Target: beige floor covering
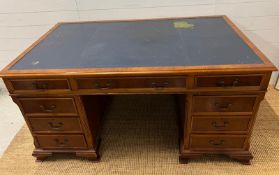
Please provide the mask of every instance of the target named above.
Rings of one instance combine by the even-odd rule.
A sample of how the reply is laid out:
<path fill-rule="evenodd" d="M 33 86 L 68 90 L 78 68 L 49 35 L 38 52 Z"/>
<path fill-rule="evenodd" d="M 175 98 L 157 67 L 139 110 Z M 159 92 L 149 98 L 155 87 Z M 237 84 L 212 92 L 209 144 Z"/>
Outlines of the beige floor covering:
<path fill-rule="evenodd" d="M 65 174 L 70 175 L 101 174 L 105 175 L 112 174 L 169 174 L 202 175 L 206 174 L 215 175 L 231 174 L 244 175 L 279 175 L 279 91 L 270 88 L 259 110 L 252 138 L 251 150 L 254 156 L 251 166 L 242 165 L 223 156 L 219 156 L 209 155 L 193 160 L 187 165 L 178 163 L 178 153 L 177 132 L 175 108 L 172 96 L 165 95 L 139 96 L 123 96 L 113 98 L 112 102 L 104 119 L 104 125 L 102 131 L 102 141 L 100 149 L 101 157 L 100 162 L 96 163 L 68 155 L 57 155 L 41 163 L 37 163 L 31 155 L 33 149 L 32 138 L 26 126 L 22 128 L 2 157 L 0 163 L 0 175 L 12 174 L 17 175 L 29 174 L 44 175 L 61 175 Z"/>

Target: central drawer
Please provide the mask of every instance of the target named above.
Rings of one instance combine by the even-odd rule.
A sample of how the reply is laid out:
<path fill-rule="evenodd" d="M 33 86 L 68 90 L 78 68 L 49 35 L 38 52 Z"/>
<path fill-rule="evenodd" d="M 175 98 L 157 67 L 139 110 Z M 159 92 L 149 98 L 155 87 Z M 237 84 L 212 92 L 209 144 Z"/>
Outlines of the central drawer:
<path fill-rule="evenodd" d="M 194 96 L 193 103 L 193 108 L 194 114 L 201 113 L 206 114 L 206 112 L 208 113 L 213 112 L 217 113 L 220 112 L 223 114 L 231 112 L 240 112 L 245 113 L 245 112 L 250 114 L 254 111 L 254 107 L 257 97 L 256 95 L 240 95 L 236 96 Z"/>
<path fill-rule="evenodd" d="M 41 114 L 64 114 L 73 115 L 77 114 L 77 112 L 74 101 L 72 98 L 19 98 L 18 101 L 20 104 L 24 113 L 27 114 L 34 114 L 32 115 Z"/>
<path fill-rule="evenodd" d="M 78 89 L 93 89 L 98 90 L 111 89 L 132 88 L 153 88 L 157 89 L 168 88 L 186 88 L 186 78 L 184 77 L 135 77 L 133 78 L 80 78 L 76 79 L 77 83 Z"/>
<path fill-rule="evenodd" d="M 83 135 L 38 135 L 34 137 L 37 139 L 40 148 L 47 149 L 57 149 L 61 148 L 62 149 L 66 148 L 85 149 L 87 146 L 85 139 Z"/>

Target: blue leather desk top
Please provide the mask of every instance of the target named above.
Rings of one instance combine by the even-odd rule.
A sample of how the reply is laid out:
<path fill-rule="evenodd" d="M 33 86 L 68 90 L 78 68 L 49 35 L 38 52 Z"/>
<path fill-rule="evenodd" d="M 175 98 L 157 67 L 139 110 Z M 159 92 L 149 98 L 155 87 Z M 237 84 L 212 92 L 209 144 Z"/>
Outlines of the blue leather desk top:
<path fill-rule="evenodd" d="M 249 48 L 232 28 L 227 23 L 221 16 L 217 18 L 202 18 L 143 21 L 123 22 L 110 22 L 68 23 L 62 24 L 52 32 L 13 66 L 9 70 L 26 70 L 78 68 L 97 68 L 140 67 L 185 66 L 210 65 L 241 64 L 261 64 L 262 62 L 258 56 Z"/>

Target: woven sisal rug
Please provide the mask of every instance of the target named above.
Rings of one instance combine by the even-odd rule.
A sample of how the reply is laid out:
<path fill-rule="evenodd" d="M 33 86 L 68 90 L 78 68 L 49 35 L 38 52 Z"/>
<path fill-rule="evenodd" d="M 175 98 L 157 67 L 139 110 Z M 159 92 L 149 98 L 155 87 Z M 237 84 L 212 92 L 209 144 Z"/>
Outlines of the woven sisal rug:
<path fill-rule="evenodd" d="M 190 164 L 178 164 L 178 129 L 176 125 L 176 119 L 175 104 L 172 96 L 166 95 L 131 95 L 114 97 L 107 113 L 104 117 L 104 125 L 102 131 L 102 140 L 100 149 L 101 157 L 100 162 L 96 163 L 92 162 L 69 155 L 59 155 L 52 157 L 41 163 L 37 163 L 31 155 L 33 149 L 32 138 L 26 126 L 24 126 L 16 136 L 0 160 L 0 175 L 12 174 L 15 175 L 21 175 L 25 174 L 32 175 L 79 175 L 92 174 L 96 175 L 100 174 L 104 175 L 115 174 L 144 174 L 148 175 L 155 174 L 161 175 L 164 174 L 203 175 L 207 174 L 214 175 L 230 175 L 234 174 L 241 175 L 279 175 L 279 91 L 270 88 L 265 99 L 262 103 L 259 111 L 252 138 L 251 150 L 254 157 L 250 166 L 240 164 L 229 159 L 223 156 L 207 155 L 190 161 Z"/>

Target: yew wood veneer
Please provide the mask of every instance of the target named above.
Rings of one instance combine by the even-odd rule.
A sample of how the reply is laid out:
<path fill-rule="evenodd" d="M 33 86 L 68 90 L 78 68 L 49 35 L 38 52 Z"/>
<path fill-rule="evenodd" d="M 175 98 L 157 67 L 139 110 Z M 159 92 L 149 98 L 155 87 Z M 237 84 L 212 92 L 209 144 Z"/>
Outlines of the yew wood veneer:
<path fill-rule="evenodd" d="M 271 74 L 276 68 L 252 42 L 225 16 L 210 16 L 208 17 L 177 18 L 140 20 L 77 22 L 58 23 L 37 41 L 1 71 L 1 75 L 12 98 L 19 107 L 30 130 L 34 139 L 35 148 L 33 155 L 39 160 L 43 160 L 54 153 L 74 153 L 79 156 L 94 160 L 99 158 L 98 150 L 100 138 L 99 131 L 101 124 L 101 117 L 105 107 L 108 95 L 133 94 L 172 94 L 176 96 L 179 111 L 180 145 L 180 161 L 187 163 L 188 159 L 205 154 L 224 154 L 245 164 L 250 163 L 252 156 L 249 150 L 251 134 L 257 111 L 267 89 Z"/>

